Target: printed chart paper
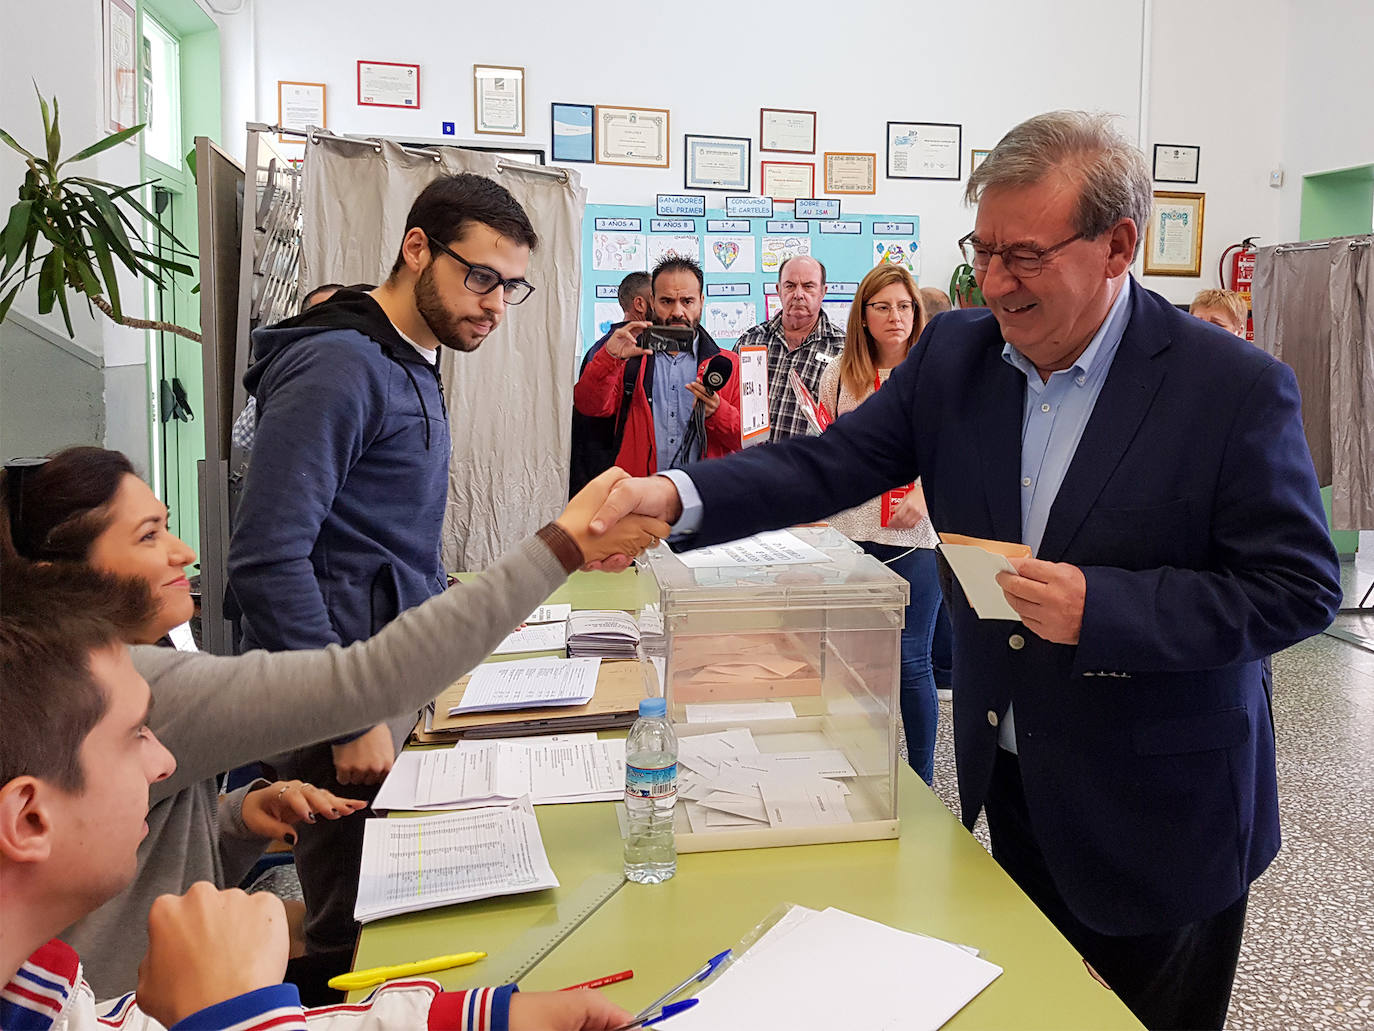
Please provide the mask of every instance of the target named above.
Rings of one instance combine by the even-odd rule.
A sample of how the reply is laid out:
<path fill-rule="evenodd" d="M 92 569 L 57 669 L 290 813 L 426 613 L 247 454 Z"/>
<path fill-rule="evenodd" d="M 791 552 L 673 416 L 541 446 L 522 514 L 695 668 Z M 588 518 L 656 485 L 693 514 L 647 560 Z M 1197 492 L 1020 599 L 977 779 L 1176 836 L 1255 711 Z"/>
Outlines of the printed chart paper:
<path fill-rule="evenodd" d="M 388 916 L 471 900 L 533 891 L 560 886 L 548 861 L 531 802 L 527 796 L 506 806 L 470 810 L 410 819 L 370 819 L 366 821 L 355 918 L 363 923 Z"/>

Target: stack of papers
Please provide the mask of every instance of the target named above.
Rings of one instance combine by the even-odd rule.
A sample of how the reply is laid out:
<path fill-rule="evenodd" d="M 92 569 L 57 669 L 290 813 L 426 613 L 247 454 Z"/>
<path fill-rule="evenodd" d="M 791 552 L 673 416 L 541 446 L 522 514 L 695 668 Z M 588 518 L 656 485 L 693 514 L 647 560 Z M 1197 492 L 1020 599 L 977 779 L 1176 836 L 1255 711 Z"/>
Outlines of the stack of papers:
<path fill-rule="evenodd" d="M 600 658 L 565 659 L 545 658 L 482 664 L 473 671 L 460 701 L 448 709 L 449 717 L 470 713 L 522 709 L 537 707 L 584 705 L 595 696 Z"/>
<path fill-rule="evenodd" d="M 359 922 L 471 900 L 539 890 L 560 885 L 548 862 L 530 799 L 524 798 L 504 807 L 477 809 L 410 819 L 370 819 L 366 821 L 355 916 Z"/>
<path fill-rule="evenodd" d="M 658 604 L 654 603 L 645 606 L 640 612 L 637 618 L 641 644 L 646 653 L 659 655 L 663 654 L 666 643 L 662 614 Z"/>
<path fill-rule="evenodd" d="M 840 781 L 857 776 L 855 770 L 840 751 L 831 749 L 793 752 L 760 753 L 749 729 L 684 736 L 679 740 L 679 777 L 678 792 L 693 832 L 741 828 L 790 827 L 853 823 L 845 798 L 851 791 Z"/>
<path fill-rule="evenodd" d="M 599 741 L 595 732 L 513 740 L 463 741 L 451 748 L 401 752 L 371 806 L 377 810 L 466 808 L 529 796 L 533 804 L 553 804 L 620 799 L 623 795 L 625 770 L 625 740 Z"/>
<path fill-rule="evenodd" d="M 861 1028 L 881 1031 L 936 1031 L 1002 973 L 1001 968 L 975 956 L 968 949 L 922 935 L 903 931 L 833 908 L 818 912 L 797 906 L 731 963 L 715 981 L 696 993 L 699 1005 L 673 1018 L 674 1031 L 786 1028 L 790 1031 L 831 1031 L 836 1028 Z M 798 978 L 809 975 L 805 990 L 797 991 Z"/>
<path fill-rule="evenodd" d="M 567 620 L 571 612 L 571 604 L 556 605 L 541 605 L 525 620 L 523 624 L 504 639 L 492 653 L 496 655 L 543 651 L 561 651 L 566 648 L 567 634 Z"/>
<path fill-rule="evenodd" d="M 640 641 L 640 630 L 636 619 L 627 612 L 615 610 L 582 610 L 572 613 L 568 620 L 568 654 L 574 657 L 592 657 L 625 659 L 634 658 Z"/>

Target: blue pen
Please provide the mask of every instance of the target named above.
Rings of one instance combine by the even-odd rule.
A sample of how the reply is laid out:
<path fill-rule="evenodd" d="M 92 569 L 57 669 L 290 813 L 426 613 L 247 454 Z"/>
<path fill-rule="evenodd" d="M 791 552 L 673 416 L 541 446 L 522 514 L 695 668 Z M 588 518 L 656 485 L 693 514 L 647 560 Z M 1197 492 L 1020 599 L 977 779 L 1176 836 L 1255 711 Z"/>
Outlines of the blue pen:
<path fill-rule="evenodd" d="M 622 1025 L 613 1031 L 630 1031 L 630 1029 L 639 1028 L 660 1023 L 695 1006 L 699 1001 L 696 997 L 678 1002 L 664 1005 L 661 1011 L 645 1016 L 637 1017 L 630 1023 Z"/>
<path fill-rule="evenodd" d="M 696 983 L 704 981 L 717 971 L 730 957 L 733 949 L 727 949 L 712 958 L 698 971 L 678 985 L 655 1000 L 638 1013 L 635 1020 L 641 1020 L 665 1003 L 674 998 L 690 986 Z"/>

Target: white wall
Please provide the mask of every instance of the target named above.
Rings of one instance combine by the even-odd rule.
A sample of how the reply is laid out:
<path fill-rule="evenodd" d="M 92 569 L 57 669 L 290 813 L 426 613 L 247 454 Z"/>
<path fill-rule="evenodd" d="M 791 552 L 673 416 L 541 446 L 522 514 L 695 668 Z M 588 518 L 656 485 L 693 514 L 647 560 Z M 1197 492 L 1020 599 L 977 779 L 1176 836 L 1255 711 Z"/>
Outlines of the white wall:
<path fill-rule="evenodd" d="M 31 150 L 42 146 L 42 123 L 33 83 L 48 98 L 58 95 L 64 153 L 72 153 L 107 134 L 103 87 L 101 0 L 45 0 L 41 3 L 6 3 L 0 30 L 0 125 Z M 107 369 L 146 365 L 146 333 L 117 326 L 101 315 L 87 316 L 84 300 L 71 305 L 77 343 L 102 356 Z M 72 170 L 122 185 L 139 181 L 139 152 L 136 144 L 122 144 Z M 147 408 L 146 383 L 128 368 L 124 374 L 106 382 L 106 404 Z M 0 198 L 7 213 L 26 169 L 23 160 L 7 147 L 0 147 Z M 148 435 L 145 417 L 139 431 L 107 435 L 107 445 L 127 452 L 140 466 L 148 460 Z M 14 305 L 58 334 L 67 335 L 59 310 L 39 317 L 35 281 L 30 282 Z M 120 281 L 123 306 L 133 316 L 144 314 L 142 291 L 127 273 Z M 106 425 L 130 426 L 127 420 Z M 129 384 L 139 384 L 131 394 Z"/>
<path fill-rule="evenodd" d="M 1281 199 L 1281 241 L 1299 239 L 1302 176 L 1374 163 L 1374 16 L 1374 4 L 1367 0 L 1287 0 L 1284 28 L 1287 38 L 1289 73 L 1281 104 L 1286 180 Z"/>
<path fill-rule="evenodd" d="M 878 152 L 880 179 L 876 196 L 843 199 L 845 210 L 919 214 L 925 255 L 922 282 L 943 287 L 959 258 L 953 243 L 971 227 L 973 214 L 961 205 L 962 183 L 887 180 L 881 176 L 886 120 L 962 122 L 965 171 L 970 147 L 990 148 L 1008 128 L 1034 113 L 1061 107 L 1086 107 L 1121 113 L 1127 135 L 1136 138 L 1140 72 L 1141 2 L 991 0 L 961 12 L 927 1 L 898 5 L 882 0 L 857 0 L 841 6 L 812 0 L 781 6 L 711 0 L 688 6 L 587 0 L 581 3 L 511 2 L 474 21 L 471 5 L 393 1 L 385 18 L 366 0 L 258 1 L 255 6 L 257 116 L 266 123 L 277 120 L 276 82 L 280 79 L 326 82 L 330 129 L 341 132 L 439 137 L 443 120 L 456 121 L 458 137 L 473 138 L 472 65 L 479 62 L 525 66 L 529 80 L 526 141 L 548 146 L 551 101 L 670 108 L 672 167 L 663 171 L 578 164 L 591 203 L 652 203 L 656 192 L 683 192 L 682 134 L 691 133 L 757 137 L 761 105 L 818 111 L 817 165 L 824 150 Z M 356 106 L 356 59 L 421 63 L 421 111 Z M 857 279 L 864 270 L 831 271 L 832 278 Z M 998 25 L 995 32 L 979 31 L 974 20 Z M 755 145 L 752 172 L 756 191 L 759 155 Z"/>
<path fill-rule="evenodd" d="M 1257 235 L 1265 245 L 1280 242 L 1280 191 L 1268 186 L 1269 170 L 1283 166 L 1282 117 L 1280 100 L 1286 88 L 1287 0 L 1250 0 L 1243 7 L 1195 0 L 1152 0 L 1151 71 L 1147 86 L 1148 128 L 1145 141 L 1201 146 L 1199 181 L 1196 185 L 1156 184 L 1158 190 L 1205 193 L 1203 253 L 1200 278 L 1147 276 L 1141 282 L 1175 302 L 1188 302 L 1199 289 L 1218 286 L 1218 260 L 1225 247 Z M 1253 73 L 1253 84 L 1240 89 L 1236 80 L 1242 65 Z"/>

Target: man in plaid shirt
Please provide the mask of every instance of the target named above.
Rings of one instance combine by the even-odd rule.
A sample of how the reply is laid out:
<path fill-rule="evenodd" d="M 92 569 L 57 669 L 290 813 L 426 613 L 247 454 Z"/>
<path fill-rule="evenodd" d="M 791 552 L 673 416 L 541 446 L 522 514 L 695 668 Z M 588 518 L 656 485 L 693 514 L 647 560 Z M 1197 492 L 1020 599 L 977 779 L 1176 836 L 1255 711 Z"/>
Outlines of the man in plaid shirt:
<path fill-rule="evenodd" d="M 824 266 L 814 258 L 803 255 L 790 258 L 779 268 L 778 291 L 783 310 L 771 319 L 748 330 L 738 339 L 737 349 L 753 345 L 767 347 L 770 441 L 806 434 L 809 427 L 789 383 L 789 372 L 795 370 L 806 387 L 816 399 L 821 376 L 830 361 L 838 358 L 844 347 L 846 333 L 831 323 L 821 306 L 825 291 L 826 275 Z"/>

